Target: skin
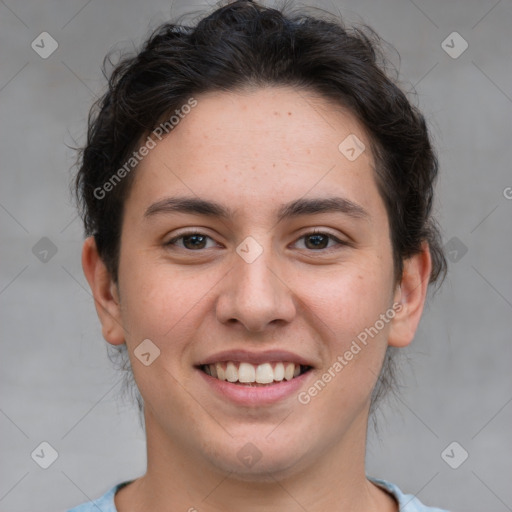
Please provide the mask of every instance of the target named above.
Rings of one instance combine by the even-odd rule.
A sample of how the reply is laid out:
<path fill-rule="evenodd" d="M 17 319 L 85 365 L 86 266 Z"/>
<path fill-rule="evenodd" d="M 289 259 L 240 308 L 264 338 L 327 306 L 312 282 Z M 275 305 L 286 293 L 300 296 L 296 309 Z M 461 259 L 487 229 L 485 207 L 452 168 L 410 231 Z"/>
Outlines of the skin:
<path fill-rule="evenodd" d="M 318 97 L 288 88 L 270 88 L 197 96 L 198 104 L 140 163 L 125 206 L 117 285 L 111 278 L 97 252 L 93 238 L 85 240 L 82 264 L 96 302 L 104 337 L 112 345 L 127 343 L 138 388 L 144 398 L 148 459 L 147 473 L 117 493 L 115 500 L 119 512 L 150 510 L 250 511 L 399 510 L 393 498 L 366 479 L 364 461 L 369 404 L 387 346 L 405 347 L 413 340 L 423 309 L 432 264 L 427 246 L 404 262 L 404 273 L 400 283 L 395 282 L 389 228 L 384 203 L 377 190 L 369 140 L 361 126 L 349 112 Z M 240 407 L 213 394 L 193 365 L 218 351 L 242 348 L 256 352 L 269 349 L 286 349 L 307 358 L 314 366 L 301 390 L 307 390 L 350 346 L 353 339 L 401 300 L 401 310 L 307 406 L 298 402 L 296 394 L 272 405 Z M 363 207 L 369 216 L 356 219 L 338 211 L 304 216 L 276 222 L 277 207 L 298 198 L 343 196 Z M 237 211 L 231 220 L 184 213 L 143 214 L 151 204 L 173 195 L 186 195 L 216 201 Z M 337 148 L 349 134 L 355 134 L 368 148 L 352 163 Z M 141 341 L 149 338 L 160 350 L 160 356 L 147 367 L 132 354 Z M 247 236 L 253 236 L 264 252 L 249 264 L 235 250 Z M 259 461 L 249 468 L 242 464 L 236 454 L 249 441 L 262 453 Z M 186 228 L 210 236 L 195 248 L 194 240 L 180 239 L 175 246 L 165 245 Z M 307 236 L 315 229 L 331 234 L 349 245 L 338 245 L 335 240 L 322 239 L 318 250 Z"/>

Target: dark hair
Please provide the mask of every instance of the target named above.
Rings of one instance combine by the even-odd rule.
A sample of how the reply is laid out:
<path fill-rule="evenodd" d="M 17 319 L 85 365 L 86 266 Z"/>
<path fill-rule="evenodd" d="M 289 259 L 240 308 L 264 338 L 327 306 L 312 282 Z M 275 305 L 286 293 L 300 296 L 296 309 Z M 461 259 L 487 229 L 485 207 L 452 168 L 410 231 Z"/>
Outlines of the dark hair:
<path fill-rule="evenodd" d="M 250 0 L 239 0 L 219 8 L 199 21 L 194 27 L 165 22 L 150 36 L 139 53 L 121 60 L 110 75 L 107 93 L 91 108 L 87 143 L 79 154 L 79 168 L 75 183 L 78 202 L 87 235 L 94 235 L 100 255 L 116 282 L 124 202 L 136 171 L 122 173 L 124 178 L 112 183 L 112 178 L 126 163 L 143 138 L 194 96 L 213 91 L 237 91 L 248 87 L 287 86 L 319 95 L 348 109 L 360 122 L 368 135 L 376 166 L 376 181 L 387 210 L 390 228 L 396 281 L 401 280 L 403 260 L 421 251 L 422 242 L 428 242 L 432 259 L 431 284 L 445 277 L 447 266 L 437 225 L 431 215 L 434 185 L 438 171 L 438 162 L 432 146 L 424 117 L 387 73 L 388 62 L 380 48 L 381 39 L 369 26 L 346 28 L 343 22 L 303 13 L 286 14 L 284 10 L 263 7 Z M 391 351 L 389 350 L 373 399 L 377 398 L 390 386 L 385 382 L 393 380 Z M 109 180 L 112 185 L 106 194 L 103 187 Z"/>

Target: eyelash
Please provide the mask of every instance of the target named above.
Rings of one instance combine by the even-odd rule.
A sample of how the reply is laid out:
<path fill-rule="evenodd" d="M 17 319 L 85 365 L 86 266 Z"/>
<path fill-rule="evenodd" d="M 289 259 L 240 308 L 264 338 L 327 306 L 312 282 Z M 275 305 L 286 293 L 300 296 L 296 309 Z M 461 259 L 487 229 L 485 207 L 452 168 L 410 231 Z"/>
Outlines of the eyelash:
<path fill-rule="evenodd" d="M 327 236 L 331 240 L 336 241 L 338 246 L 349 246 L 349 243 L 339 239 L 330 233 L 319 230 L 314 230 L 304 234 L 298 240 L 306 238 L 310 236 L 319 235 Z M 190 232 L 185 232 L 173 238 L 164 244 L 166 246 L 176 246 L 176 242 L 181 239 L 191 236 L 198 235 L 204 237 L 209 238 L 213 240 L 210 236 L 204 234 L 198 231 L 188 231 Z M 336 247 L 329 248 L 320 249 L 316 250 L 312 249 L 309 251 L 316 252 L 329 252 L 332 250 L 336 250 Z M 183 247 L 178 247 L 189 252 L 199 252 L 207 249 L 199 249 L 196 251 L 188 249 Z"/>

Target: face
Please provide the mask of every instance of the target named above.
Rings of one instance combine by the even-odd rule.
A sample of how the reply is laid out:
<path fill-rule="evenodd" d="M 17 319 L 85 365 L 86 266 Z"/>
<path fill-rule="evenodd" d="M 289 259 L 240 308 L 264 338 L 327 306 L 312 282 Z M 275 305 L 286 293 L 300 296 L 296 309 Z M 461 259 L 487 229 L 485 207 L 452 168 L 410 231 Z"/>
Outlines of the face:
<path fill-rule="evenodd" d="M 119 263 L 118 320 L 105 335 L 111 343 L 127 342 L 136 381 L 145 402 L 148 444 L 159 442 L 187 455 L 187 462 L 252 477 L 270 472 L 298 471 L 320 457 L 358 450 L 365 437 L 370 397 L 399 314 L 393 304 L 401 298 L 395 285 L 389 227 L 384 203 L 378 192 L 368 138 L 353 116 L 319 98 L 287 88 L 267 88 L 238 93 L 215 93 L 196 97 L 198 104 L 139 164 L 125 207 Z M 354 133 L 366 148 L 355 160 L 349 148 L 339 144 Z"/>

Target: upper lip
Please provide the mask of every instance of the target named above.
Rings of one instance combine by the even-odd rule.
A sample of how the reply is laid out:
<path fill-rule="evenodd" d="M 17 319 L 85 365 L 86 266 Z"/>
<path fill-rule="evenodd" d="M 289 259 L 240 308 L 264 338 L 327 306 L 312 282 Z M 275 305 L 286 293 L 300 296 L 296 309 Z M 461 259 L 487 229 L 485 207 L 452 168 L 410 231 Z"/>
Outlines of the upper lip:
<path fill-rule="evenodd" d="M 213 364 L 224 361 L 243 362 L 251 363 L 256 365 L 268 362 L 290 362 L 306 366 L 314 366 L 311 362 L 304 358 L 292 352 L 283 350 L 270 350 L 258 352 L 253 352 L 241 349 L 239 350 L 228 350 L 219 352 L 207 357 L 198 364 L 198 366 Z"/>

